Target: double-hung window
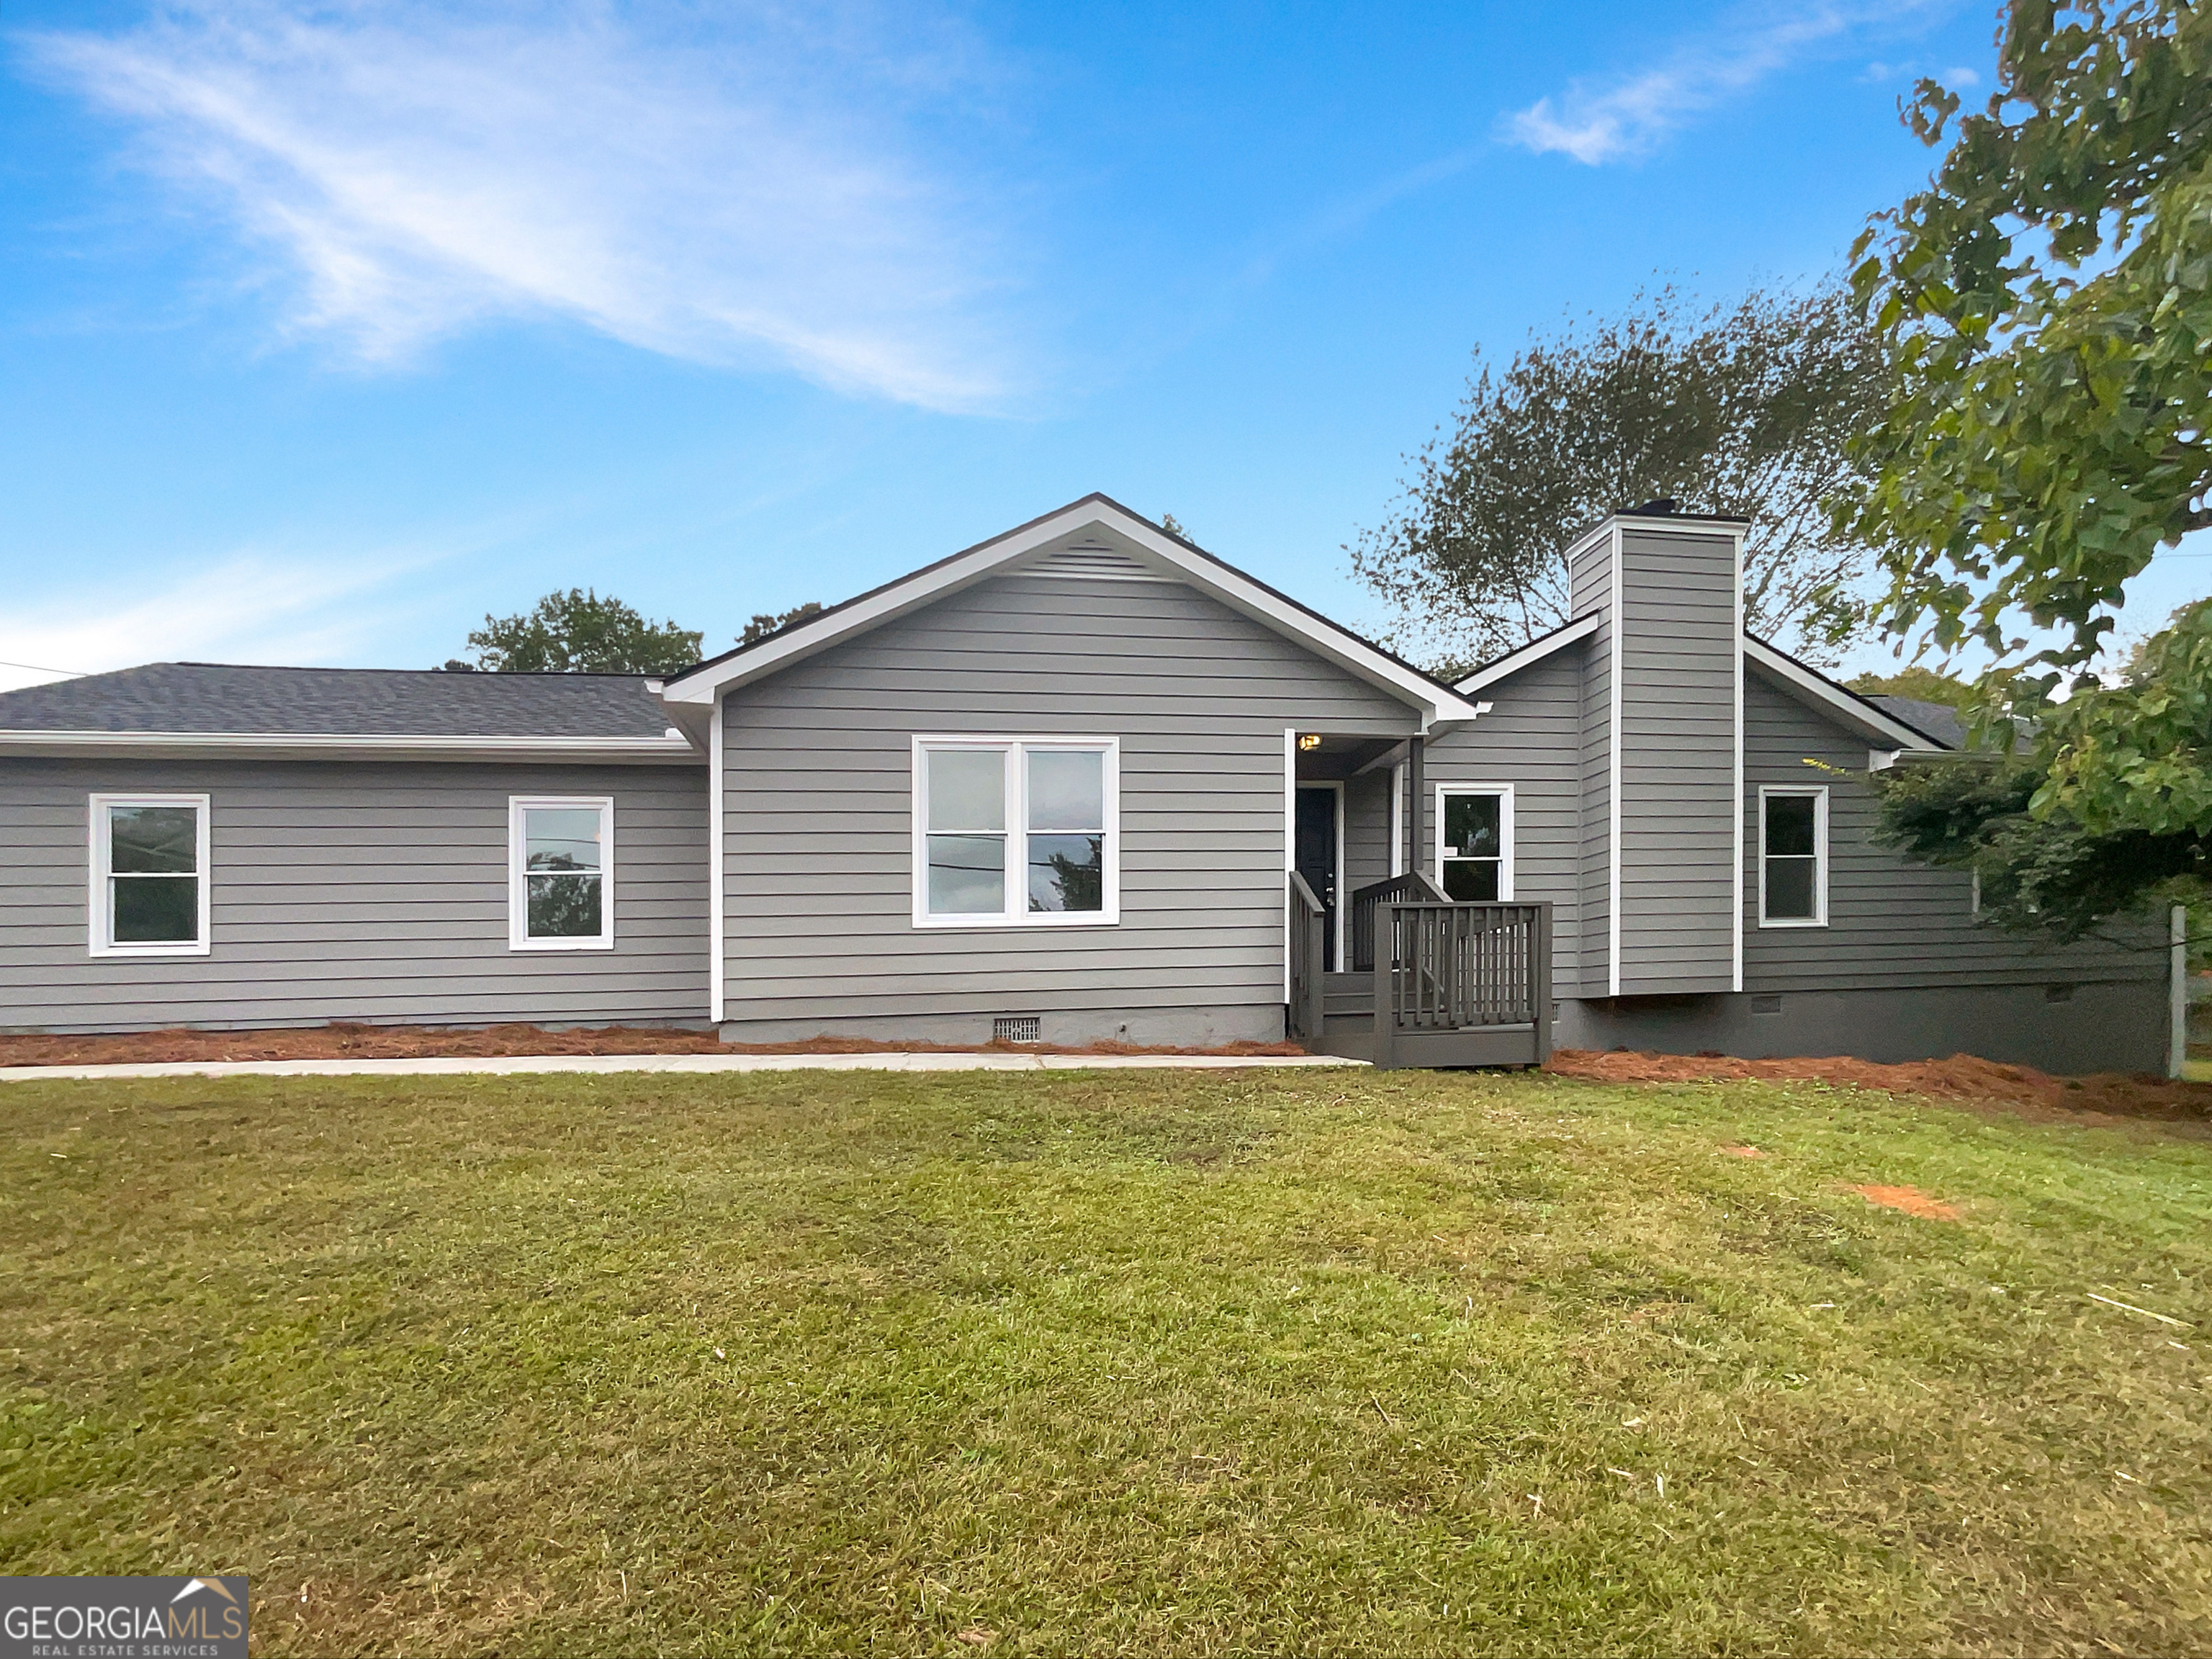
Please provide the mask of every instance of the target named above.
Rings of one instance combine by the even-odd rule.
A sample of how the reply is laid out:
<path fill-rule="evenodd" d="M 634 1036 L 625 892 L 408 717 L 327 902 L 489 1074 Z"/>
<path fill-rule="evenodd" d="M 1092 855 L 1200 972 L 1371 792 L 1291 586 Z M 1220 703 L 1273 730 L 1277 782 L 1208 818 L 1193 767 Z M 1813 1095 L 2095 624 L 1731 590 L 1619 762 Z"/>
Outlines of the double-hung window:
<path fill-rule="evenodd" d="M 1827 848 L 1827 791 L 1826 786 L 1762 786 L 1759 794 L 1760 816 L 1759 918 L 1761 927 L 1815 927 L 1826 925 Z"/>
<path fill-rule="evenodd" d="M 89 934 L 91 953 L 97 956 L 204 955 L 210 951 L 209 797 L 204 794 L 94 795 L 90 798 L 91 873 Z"/>
<path fill-rule="evenodd" d="M 1097 925 L 1118 921 L 1118 744 L 1114 738 L 922 737 L 914 742 L 914 921 L 916 926 Z"/>
<path fill-rule="evenodd" d="M 509 894 L 510 946 L 519 950 L 611 948 L 614 942 L 614 810 L 611 798 L 515 797 L 510 800 Z"/>
<path fill-rule="evenodd" d="M 1513 794 L 1508 786 L 1444 787 L 1437 791 L 1437 820 L 1439 827 L 1437 879 L 1449 898 L 1463 902 L 1504 901 L 1513 898 Z"/>

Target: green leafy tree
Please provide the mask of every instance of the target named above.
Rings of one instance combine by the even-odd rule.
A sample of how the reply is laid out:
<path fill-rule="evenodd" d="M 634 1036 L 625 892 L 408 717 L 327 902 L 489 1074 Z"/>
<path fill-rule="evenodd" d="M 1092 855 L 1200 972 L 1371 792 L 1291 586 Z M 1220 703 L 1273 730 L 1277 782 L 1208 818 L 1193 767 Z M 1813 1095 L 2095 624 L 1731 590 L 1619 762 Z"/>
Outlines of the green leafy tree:
<path fill-rule="evenodd" d="M 750 619 L 738 641 L 742 645 L 750 645 L 793 623 L 821 612 L 823 607 L 819 602 L 808 602 L 781 613 L 757 613 Z"/>
<path fill-rule="evenodd" d="M 1960 98 L 1930 80 L 1920 82 L 1906 118 L 1929 145 L 1951 141 L 1930 185 L 1875 221 L 1860 241 L 1852 286 L 1896 362 L 1899 383 L 1890 412 L 1859 449 L 1868 481 L 1839 492 L 1838 528 L 1883 549 L 1892 584 L 1881 613 L 1894 633 L 1924 631 L 1945 651 L 1971 639 L 1998 658 L 1990 690 L 2030 714 L 2068 682 L 2085 689 L 2126 586 L 2160 548 L 2212 520 L 2212 6 L 2172 0 L 2115 4 L 2014 0 L 2002 32 L 1998 83 L 1982 112 L 1959 118 Z M 2056 635 L 2038 645 L 2019 629 L 2023 621 Z"/>
<path fill-rule="evenodd" d="M 1980 692 L 1974 684 L 1917 664 L 1909 665 L 1887 676 L 1865 672 L 1847 681 L 1848 688 L 1864 696 L 1887 696 L 1943 705 L 1964 711 L 1979 707 Z"/>
<path fill-rule="evenodd" d="M 1993 653 L 1977 723 L 1993 733 L 2008 707 L 2030 737 L 2020 756 L 1898 775 L 1885 786 L 1884 817 L 1900 844 L 1934 862 L 1968 865 L 1980 874 L 1984 908 L 2012 923 L 2074 933 L 2159 901 L 2203 896 L 2212 814 L 2212 608 L 2189 606 L 2132 653 L 2112 686 L 2097 678 L 2128 586 L 2159 550 L 2212 521 L 2212 9 L 2174 0 L 2114 4 L 2016 0 L 2004 15 L 1997 88 L 1981 112 L 1959 118 L 1960 99 L 1934 82 L 1920 82 L 1906 118 L 1929 144 L 1950 144 L 1929 185 L 1869 228 L 1852 284 L 1897 368 L 1892 410 L 1857 449 L 1864 479 L 1838 493 L 1838 528 L 1881 547 L 1892 586 L 1877 612 L 1888 631 L 1948 649 L 1972 641 Z"/>
<path fill-rule="evenodd" d="M 484 627 L 469 634 L 468 643 L 476 653 L 475 666 L 486 672 L 669 674 L 698 662 L 703 633 L 683 629 L 672 622 L 652 623 L 617 598 L 599 596 L 594 590 L 571 590 L 547 594 L 530 613 L 500 618 L 486 616 Z"/>
<path fill-rule="evenodd" d="M 1455 664 L 1487 659 L 1569 619 L 1565 538 L 1615 509 L 1668 496 L 1687 511 L 1741 515 L 1754 521 L 1746 548 L 1746 617 L 1756 632 L 1795 636 L 1794 648 L 1826 662 L 1850 611 L 1847 591 L 1869 562 L 1861 541 L 1837 529 L 1824 505 L 1850 475 L 1847 444 L 1879 420 L 1888 387 L 1877 345 L 1844 292 L 1831 286 L 1808 294 L 1755 292 L 1735 306 L 1695 310 L 1670 289 L 1641 297 L 1627 314 L 1533 341 L 1498 371 L 1480 362 L 1451 424 L 1415 457 L 1399 504 L 1348 550 L 1355 570 L 1396 610 L 1393 636 L 1409 653 Z"/>

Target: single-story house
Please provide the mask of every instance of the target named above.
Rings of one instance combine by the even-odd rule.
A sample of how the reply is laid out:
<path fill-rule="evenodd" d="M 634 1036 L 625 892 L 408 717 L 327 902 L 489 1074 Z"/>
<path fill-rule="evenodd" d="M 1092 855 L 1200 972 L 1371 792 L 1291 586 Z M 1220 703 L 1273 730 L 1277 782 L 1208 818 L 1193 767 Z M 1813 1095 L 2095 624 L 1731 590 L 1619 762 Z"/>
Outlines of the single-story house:
<path fill-rule="evenodd" d="M 1741 522 L 1651 509 L 1611 517 L 1571 548 L 1574 620 L 1455 684 L 1446 684 L 1111 501 L 1095 495 L 668 678 L 156 665 L 0 694 L 0 1030 L 58 1033 L 369 1022 L 714 1024 L 732 1042 L 815 1037 L 1208 1045 L 1283 1037 L 1403 1064 L 1528 1060 L 1551 1044 L 1902 1059 L 1966 1051 L 2063 1070 L 2159 1067 L 2166 1043 L 2166 957 L 2156 941 L 2052 945 L 1982 923 L 1966 875 L 1917 866 L 1876 842 L 1870 773 L 1946 752 L 1959 735 L 1942 710 L 1856 695 L 1742 629 Z"/>

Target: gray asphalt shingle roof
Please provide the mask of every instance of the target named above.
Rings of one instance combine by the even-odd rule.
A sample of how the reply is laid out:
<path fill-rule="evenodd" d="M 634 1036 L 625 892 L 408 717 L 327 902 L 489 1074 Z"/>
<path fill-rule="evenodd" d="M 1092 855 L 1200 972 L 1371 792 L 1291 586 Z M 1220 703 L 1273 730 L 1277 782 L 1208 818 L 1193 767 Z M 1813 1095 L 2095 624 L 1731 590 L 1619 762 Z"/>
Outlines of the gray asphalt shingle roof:
<path fill-rule="evenodd" d="M 636 675 L 516 674 L 246 666 L 191 663 L 161 663 L 0 693 L 0 731 L 63 731 L 342 736 L 518 737 L 659 737 L 668 729 L 668 718 Z"/>
<path fill-rule="evenodd" d="M 1869 696 L 1867 700 L 1947 747 L 1958 750 L 1966 746 L 1966 734 L 1958 711 L 1947 705 L 1884 694 Z"/>

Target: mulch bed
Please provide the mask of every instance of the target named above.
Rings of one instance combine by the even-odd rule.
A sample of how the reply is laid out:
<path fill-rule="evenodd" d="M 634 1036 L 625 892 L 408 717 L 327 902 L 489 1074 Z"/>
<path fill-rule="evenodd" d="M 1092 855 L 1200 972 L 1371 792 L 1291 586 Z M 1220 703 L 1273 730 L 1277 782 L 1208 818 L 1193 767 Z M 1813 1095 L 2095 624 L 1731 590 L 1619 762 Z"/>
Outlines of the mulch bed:
<path fill-rule="evenodd" d="M 1939 1060 L 1883 1065 L 1846 1057 L 1747 1060 L 1717 1055 L 1678 1056 L 1625 1051 L 1556 1050 L 1546 1068 L 1564 1076 L 1601 1082 L 1680 1082 L 1718 1080 L 1822 1081 L 1967 1104 L 1996 1104 L 2025 1114 L 2077 1120 L 2086 1116 L 2154 1119 L 2175 1122 L 2212 1121 L 2212 1085 L 2136 1074 L 2103 1073 L 2069 1079 L 1962 1054 Z"/>
<path fill-rule="evenodd" d="M 712 1030 L 641 1027 L 547 1029 L 518 1023 L 468 1030 L 414 1026 L 332 1024 L 319 1027 L 230 1031 L 178 1029 L 127 1034 L 76 1036 L 44 1035 L 0 1036 L 0 1066 L 183 1061 L 673 1054 L 850 1054 L 900 1052 L 1292 1056 L 1304 1053 L 1297 1044 L 1241 1042 L 1212 1048 L 1147 1047 L 1108 1042 L 1079 1048 L 1044 1044 L 889 1042 L 822 1036 L 795 1042 L 758 1044 L 722 1042 Z"/>

